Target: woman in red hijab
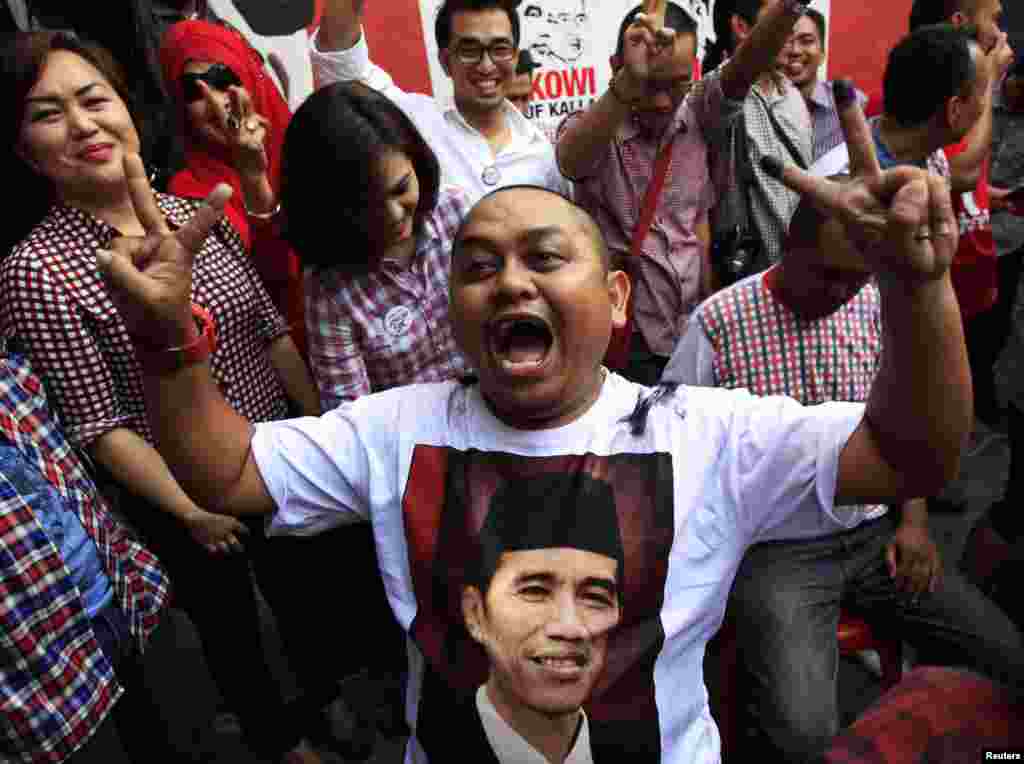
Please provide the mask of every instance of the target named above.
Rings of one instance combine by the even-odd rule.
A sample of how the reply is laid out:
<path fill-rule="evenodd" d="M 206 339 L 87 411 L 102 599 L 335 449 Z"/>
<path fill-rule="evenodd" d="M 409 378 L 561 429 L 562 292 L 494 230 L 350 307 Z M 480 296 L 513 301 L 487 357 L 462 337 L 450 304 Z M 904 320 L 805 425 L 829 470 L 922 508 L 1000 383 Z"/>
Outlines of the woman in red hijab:
<path fill-rule="evenodd" d="M 281 148 L 292 112 L 265 68 L 260 54 L 234 29 L 209 22 L 193 20 L 176 23 L 167 30 L 161 46 L 161 62 L 165 84 L 181 110 L 185 142 L 185 168 L 170 179 L 169 192 L 183 197 L 204 198 L 219 182 L 227 183 L 235 190 L 226 214 L 254 258 L 254 263 L 270 295 L 289 322 L 295 343 L 305 357 L 304 317 L 299 262 L 288 246 L 278 237 L 274 219 L 278 206 Z"/>

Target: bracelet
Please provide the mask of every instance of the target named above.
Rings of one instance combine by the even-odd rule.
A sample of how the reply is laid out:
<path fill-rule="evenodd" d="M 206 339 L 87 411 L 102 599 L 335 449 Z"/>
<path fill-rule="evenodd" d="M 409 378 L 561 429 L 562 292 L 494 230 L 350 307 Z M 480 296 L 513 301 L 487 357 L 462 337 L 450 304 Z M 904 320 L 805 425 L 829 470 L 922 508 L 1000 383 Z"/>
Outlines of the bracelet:
<path fill-rule="evenodd" d="M 636 99 L 632 101 L 627 100 L 622 98 L 617 91 L 615 85 L 618 76 L 612 78 L 609 87 L 609 89 L 614 99 L 622 105 L 631 108 L 641 99 Z"/>
<path fill-rule="evenodd" d="M 279 201 L 276 206 L 271 211 L 260 213 L 251 211 L 246 205 L 246 212 L 249 217 L 257 220 L 266 221 L 271 220 L 279 214 L 281 210 L 281 204 Z"/>
<path fill-rule="evenodd" d="M 174 347 L 160 348 L 153 345 L 147 340 L 142 338 L 133 338 L 136 357 L 145 373 L 162 374 L 174 371 L 186 365 L 197 363 L 207 360 L 216 349 L 216 331 L 212 316 L 206 309 L 194 303 L 190 307 L 193 320 L 184 343 Z"/>

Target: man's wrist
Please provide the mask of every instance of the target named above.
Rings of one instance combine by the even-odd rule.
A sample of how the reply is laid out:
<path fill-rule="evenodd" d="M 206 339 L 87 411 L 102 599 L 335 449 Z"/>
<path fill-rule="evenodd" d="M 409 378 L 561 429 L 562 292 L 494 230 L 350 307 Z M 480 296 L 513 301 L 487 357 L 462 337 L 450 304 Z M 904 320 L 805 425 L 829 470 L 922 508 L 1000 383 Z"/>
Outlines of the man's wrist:
<path fill-rule="evenodd" d="M 620 104 L 628 108 L 634 107 L 642 97 L 639 86 L 634 79 L 624 67 L 613 77 L 609 85 L 609 89 L 614 99 Z"/>

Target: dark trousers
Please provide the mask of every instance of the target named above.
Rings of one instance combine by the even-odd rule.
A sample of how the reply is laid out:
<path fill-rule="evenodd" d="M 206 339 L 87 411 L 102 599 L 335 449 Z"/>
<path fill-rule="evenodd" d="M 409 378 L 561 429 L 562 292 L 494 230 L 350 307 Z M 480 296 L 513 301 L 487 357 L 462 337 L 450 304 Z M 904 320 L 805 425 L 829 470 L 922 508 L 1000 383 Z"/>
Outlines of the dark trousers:
<path fill-rule="evenodd" d="M 998 258 L 998 297 L 994 307 L 965 321 L 965 337 L 974 391 L 975 413 L 977 418 L 990 425 L 998 421 L 1001 415 L 995 388 L 993 368 L 1009 336 L 1012 316 L 1024 255 L 1024 248 Z"/>
<path fill-rule="evenodd" d="M 838 648 L 836 634 L 841 605 L 916 646 L 923 663 L 966 665 L 1017 688 L 1024 686 L 1024 639 L 1002 610 L 947 565 L 939 588 L 913 601 L 897 588 L 886 567 L 886 548 L 897 526 L 891 513 L 846 532 L 804 541 L 764 542 L 750 548 L 740 566 L 728 605 L 736 624 L 743 687 L 749 687 L 747 715 L 757 733 L 744 743 L 761 760 L 794 762 L 810 760 L 822 752 L 839 728 L 837 697 Z"/>
<path fill-rule="evenodd" d="M 311 714 L 335 698 L 339 680 L 368 668 L 377 674 L 396 675 L 405 671 L 405 635 L 396 622 L 387 600 L 379 569 L 371 526 L 366 523 L 342 526 L 311 537 L 271 537 L 265 541 L 256 558 L 255 572 L 260 588 L 275 614 L 289 661 L 304 691 L 301 702 L 305 714 Z"/>
<path fill-rule="evenodd" d="M 171 578 L 175 605 L 187 614 L 197 631 L 210 674 L 229 708 L 238 715 L 247 744 L 262 754 L 275 757 L 295 746 L 301 737 L 298 718 L 285 704 L 280 687 L 266 661 L 256 594 L 250 574 L 250 553 L 219 556 L 210 555 L 192 539 L 180 522 L 141 499 L 124 492 L 120 504 L 122 511 L 165 565 Z M 252 552 L 263 544 L 258 524 L 246 542 Z"/>
<path fill-rule="evenodd" d="M 127 619 L 113 602 L 93 619 L 92 626 L 97 639 L 114 668 L 115 676 L 125 692 L 115 705 L 112 711 L 84 745 L 71 758 L 71 764 L 142 764 L 159 761 L 196 762 L 209 760 L 208 752 L 192 740 L 174 736 L 163 715 L 168 702 L 178 691 L 165 685 L 173 673 L 165 669 L 180 659 L 173 627 L 163 621 L 150 636 L 145 652 L 141 655 L 129 633 Z"/>

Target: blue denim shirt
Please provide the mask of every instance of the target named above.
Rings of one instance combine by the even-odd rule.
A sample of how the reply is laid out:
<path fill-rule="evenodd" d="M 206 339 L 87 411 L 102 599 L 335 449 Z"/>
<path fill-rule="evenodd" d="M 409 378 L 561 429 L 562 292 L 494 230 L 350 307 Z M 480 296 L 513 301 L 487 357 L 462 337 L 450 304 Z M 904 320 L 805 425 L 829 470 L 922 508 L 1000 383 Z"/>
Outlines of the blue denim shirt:
<path fill-rule="evenodd" d="M 54 487 L 44 477 L 37 466 L 29 461 L 15 445 L 5 439 L 0 439 L 0 472 L 15 487 L 26 503 L 30 505 L 39 522 L 60 553 L 81 596 L 88 616 L 92 618 L 113 600 L 113 588 L 103 566 L 96 546 L 85 530 L 77 513 L 66 505 Z"/>

